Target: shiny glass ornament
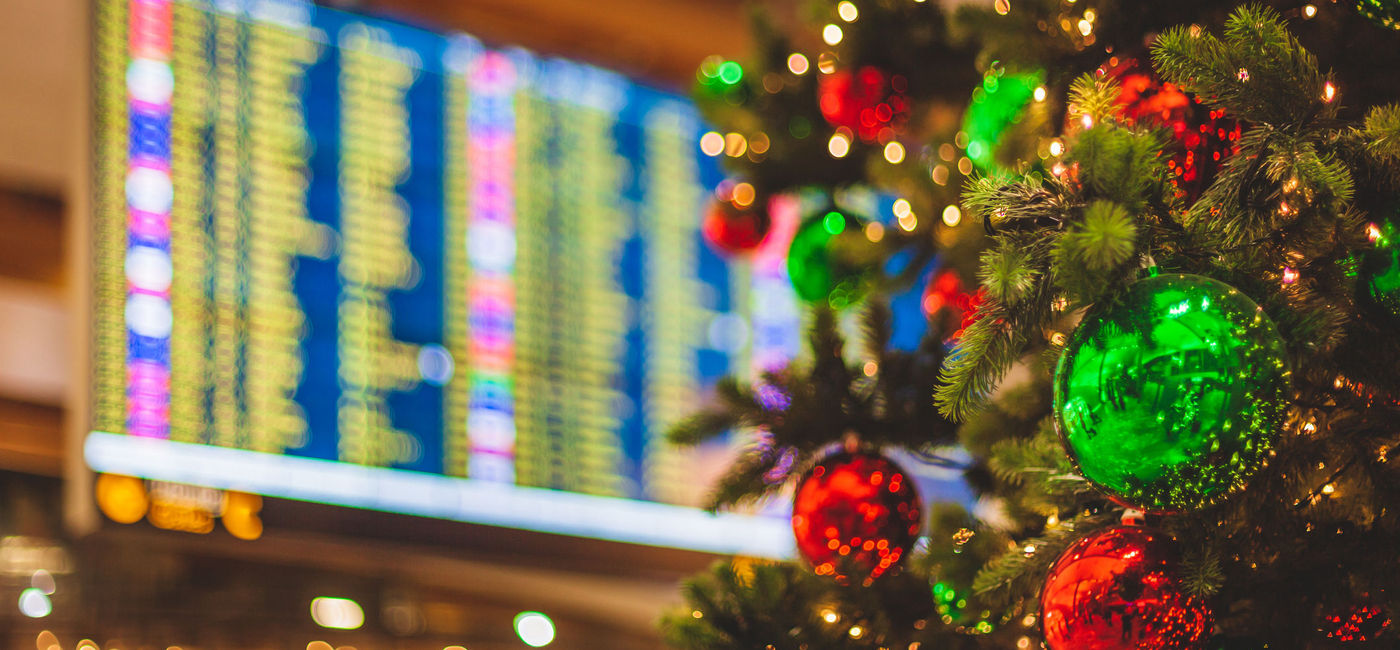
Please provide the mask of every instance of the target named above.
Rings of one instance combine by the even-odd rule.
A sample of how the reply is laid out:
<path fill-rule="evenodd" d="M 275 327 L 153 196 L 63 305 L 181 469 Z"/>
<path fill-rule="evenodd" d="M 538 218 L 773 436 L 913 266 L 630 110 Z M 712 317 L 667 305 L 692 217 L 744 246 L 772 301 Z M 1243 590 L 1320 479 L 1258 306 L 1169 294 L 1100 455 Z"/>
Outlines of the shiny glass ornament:
<path fill-rule="evenodd" d="M 709 206 L 702 222 L 701 231 L 706 241 L 717 250 L 730 255 L 737 255 L 751 252 L 759 247 L 765 240 L 770 230 L 771 220 L 766 210 L 762 209 L 756 201 L 747 206 L 736 206 L 733 202 L 715 199 Z"/>
<path fill-rule="evenodd" d="M 830 125 L 849 129 L 863 141 L 869 143 L 879 141 L 882 132 L 892 135 L 902 131 L 907 117 L 909 101 L 904 92 L 907 88 L 907 81 L 900 75 L 890 75 L 875 66 L 864 66 L 855 71 L 838 70 L 830 74 L 823 74 L 818 79 L 819 110 Z"/>
<path fill-rule="evenodd" d="M 1175 542 L 1162 532 L 1136 526 L 1120 526 L 1095 532 L 1075 542 L 1053 563 L 1042 590 L 1040 615 L 1044 639 L 1051 650 L 1183 650 L 1199 648 L 1213 624 L 1211 612 L 1202 598 L 1186 595 L 1175 574 L 1179 560 Z"/>
<path fill-rule="evenodd" d="M 831 575 L 844 584 L 854 581 L 867 584 L 899 566 L 920 530 L 922 506 L 913 481 L 898 465 L 878 454 L 858 452 L 841 452 L 827 457 L 801 478 L 795 493 L 791 520 L 798 550 L 819 575 Z"/>
<path fill-rule="evenodd" d="M 1161 80 L 1150 65 L 1135 58 L 1114 58 L 1099 69 L 1099 73 L 1119 83 L 1118 107 L 1127 123 L 1164 128 L 1170 135 L 1174 144 L 1168 150 L 1167 163 L 1173 186 L 1188 202 L 1194 202 L 1212 182 L 1224 162 L 1236 152 L 1243 129 L 1241 124 L 1221 111 L 1203 105 L 1174 85 Z"/>
<path fill-rule="evenodd" d="M 1061 354 L 1055 377 L 1054 404 L 1060 433 L 1081 474 L 1122 503 L 1155 512 L 1204 507 L 1243 485 L 1261 464 L 1281 426 L 1291 380 L 1284 343 L 1272 322 L 1253 301 L 1225 283 L 1201 276 L 1176 274 L 1150 277 L 1134 283 L 1115 302 L 1098 305 L 1087 313 Z"/>
<path fill-rule="evenodd" d="M 809 304 L 825 301 L 834 309 L 842 309 L 860 301 L 868 290 L 867 281 L 880 259 L 880 249 L 864 235 L 862 220 L 838 210 L 829 210 L 811 217 L 798 229 L 790 245 L 787 263 L 789 277 L 798 296 Z"/>
<path fill-rule="evenodd" d="M 1389 222 L 1373 226 L 1374 248 L 1363 255 L 1358 273 L 1358 293 L 1362 303 L 1371 311 L 1395 322 L 1400 322 L 1400 248 L 1397 244 L 1397 230 L 1394 224 Z"/>
<path fill-rule="evenodd" d="M 997 152 L 1009 132 L 1024 121 L 1036 95 L 1036 90 L 1044 84 L 1044 75 L 1038 71 L 1030 73 L 1009 73 L 997 66 L 985 73 L 982 85 L 974 89 L 968 106 L 964 112 L 963 130 L 967 135 L 966 155 L 978 170 L 990 173 L 1008 165 L 1010 161 L 998 161 Z"/>

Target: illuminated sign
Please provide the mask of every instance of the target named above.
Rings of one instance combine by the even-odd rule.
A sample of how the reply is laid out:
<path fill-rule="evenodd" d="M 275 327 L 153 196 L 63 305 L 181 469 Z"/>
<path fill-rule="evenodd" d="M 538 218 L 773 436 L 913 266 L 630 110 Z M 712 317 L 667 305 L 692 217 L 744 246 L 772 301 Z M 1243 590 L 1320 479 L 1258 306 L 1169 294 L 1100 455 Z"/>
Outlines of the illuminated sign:
<path fill-rule="evenodd" d="M 687 100 L 588 65 L 486 46 L 463 34 L 445 35 L 287 0 L 98 0 L 96 30 L 93 426 L 85 445 L 86 462 L 99 472 L 210 488 L 646 544 L 771 556 L 791 553 L 789 524 L 778 516 L 709 515 L 692 507 L 729 457 L 723 449 L 679 450 L 661 440 L 666 426 L 690 412 L 718 376 L 781 363 L 796 349 L 798 315 L 779 259 L 733 270 L 701 244 L 698 214 L 720 171 L 699 149 L 700 122 Z M 163 487 L 148 493 L 112 478 L 103 510 L 114 518 L 207 532 L 221 506 L 227 528 L 248 539 L 261 533 L 254 504 L 229 504 Z"/>

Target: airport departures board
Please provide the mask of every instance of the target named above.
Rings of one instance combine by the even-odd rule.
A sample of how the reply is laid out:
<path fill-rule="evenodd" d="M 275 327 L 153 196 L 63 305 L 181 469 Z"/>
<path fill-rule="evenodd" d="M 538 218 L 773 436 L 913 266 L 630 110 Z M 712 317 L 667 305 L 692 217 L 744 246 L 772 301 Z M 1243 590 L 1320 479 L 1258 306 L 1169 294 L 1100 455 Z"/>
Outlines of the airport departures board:
<path fill-rule="evenodd" d="M 600 68 L 289 0 L 97 0 L 95 44 L 95 176 L 92 430 L 84 454 L 93 470 L 325 503 L 654 545 L 771 556 L 789 555 L 792 537 L 783 516 L 708 515 L 692 507 L 728 456 L 687 453 L 663 442 L 665 427 L 694 409 L 718 376 L 786 360 L 796 351 L 800 320 L 779 258 L 731 268 L 701 244 L 699 212 L 721 172 L 696 144 L 703 127 L 689 101 Z"/>

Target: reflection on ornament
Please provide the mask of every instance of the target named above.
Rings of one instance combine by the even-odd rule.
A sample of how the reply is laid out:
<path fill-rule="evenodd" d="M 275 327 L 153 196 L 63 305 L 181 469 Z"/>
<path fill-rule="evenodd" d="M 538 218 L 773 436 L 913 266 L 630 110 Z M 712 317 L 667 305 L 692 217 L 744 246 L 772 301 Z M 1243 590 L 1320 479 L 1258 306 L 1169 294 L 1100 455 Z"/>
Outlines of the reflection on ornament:
<path fill-rule="evenodd" d="M 900 467 L 882 456 L 868 453 L 839 452 L 824 459 L 801 478 L 794 497 L 792 524 L 799 552 L 819 575 L 831 575 L 844 584 L 854 579 L 867 585 L 886 573 L 898 568 L 920 529 L 922 506 L 913 482 Z"/>
<path fill-rule="evenodd" d="M 1041 616 L 1043 637 L 1051 650 L 1179 650 L 1198 646 L 1212 626 L 1212 614 L 1203 599 L 1185 594 L 1176 576 L 1178 557 L 1175 543 L 1163 533 L 1136 526 L 1122 526 L 1102 530 L 1080 539 L 1063 552 L 1051 568 L 1041 594 Z"/>
<path fill-rule="evenodd" d="M 1081 474 L 1123 503 L 1151 511 L 1197 508 L 1212 503 L 1240 486 L 1257 470 L 1281 427 L 1290 376 L 1284 343 L 1271 321 L 1255 303 L 1232 287 L 1210 278 L 1191 275 L 1163 275 L 1138 281 L 1112 303 L 1100 304 L 1086 315 L 1061 354 L 1055 377 L 1054 398 L 1058 427 Z"/>
<path fill-rule="evenodd" d="M 1324 630 L 1328 638 L 1343 642 L 1365 642 L 1376 638 L 1390 626 L 1391 620 L 1384 610 L 1377 606 L 1367 604 L 1363 604 L 1324 616 Z"/>
<path fill-rule="evenodd" d="M 900 75 L 891 76 L 875 66 L 864 66 L 853 73 L 848 70 L 842 70 L 820 77 L 818 85 L 819 107 L 824 118 L 833 126 L 847 128 L 864 142 L 888 142 L 903 128 L 910 102 L 905 94 L 908 82 Z"/>

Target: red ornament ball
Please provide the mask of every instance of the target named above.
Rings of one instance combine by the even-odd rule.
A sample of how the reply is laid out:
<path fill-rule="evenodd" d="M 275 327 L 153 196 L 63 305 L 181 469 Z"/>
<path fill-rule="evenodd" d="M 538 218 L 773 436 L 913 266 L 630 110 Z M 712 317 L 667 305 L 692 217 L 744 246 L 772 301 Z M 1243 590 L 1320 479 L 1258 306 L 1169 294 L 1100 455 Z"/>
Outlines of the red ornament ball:
<path fill-rule="evenodd" d="M 912 480 L 897 464 L 875 453 L 841 452 L 827 457 L 805 474 L 799 483 L 794 498 L 792 524 L 799 552 L 819 575 L 833 575 L 842 585 L 856 579 L 867 585 L 886 573 L 897 569 L 920 530 L 922 506 Z"/>
<path fill-rule="evenodd" d="M 888 141 L 902 129 L 907 118 L 909 101 L 905 93 L 907 82 L 901 75 L 889 75 L 879 68 L 865 65 L 854 72 L 843 70 L 820 76 L 818 83 L 819 106 L 823 116 L 830 125 L 848 129 L 865 142 Z"/>
<path fill-rule="evenodd" d="M 1327 637 L 1343 643 L 1372 641 L 1391 626 L 1391 619 L 1383 609 L 1375 605 L 1363 604 L 1334 612 L 1325 616 L 1323 628 Z"/>
<path fill-rule="evenodd" d="M 754 201 L 742 207 L 731 200 L 716 199 L 710 205 L 705 214 L 701 228 L 705 240 L 712 246 L 723 253 L 740 254 L 751 252 L 756 249 L 764 242 L 770 231 L 771 220 L 766 210 L 760 207 L 760 202 Z"/>
<path fill-rule="evenodd" d="M 1121 526 L 1098 531 L 1075 542 L 1053 563 L 1041 595 L 1042 634 L 1051 650 L 1186 650 L 1200 647 L 1213 626 L 1211 612 L 1202 598 L 1185 595 L 1174 573 L 1178 560 L 1176 544 L 1163 533 L 1136 526 Z"/>
<path fill-rule="evenodd" d="M 922 307 L 926 315 L 932 318 L 944 313 L 944 318 L 941 322 L 945 331 L 952 330 L 953 332 L 949 339 L 957 339 L 961 337 L 966 328 L 980 319 L 979 307 L 985 299 L 984 290 L 980 288 L 973 292 L 968 292 L 959 274 L 954 269 L 944 269 L 934 274 L 925 287 L 921 300 Z"/>
<path fill-rule="evenodd" d="M 1197 102 L 1176 86 L 1162 81 L 1150 67 L 1133 58 L 1120 59 L 1115 57 L 1098 70 L 1101 74 L 1117 81 L 1120 86 L 1118 104 L 1128 122 L 1166 128 L 1177 145 L 1168 162 L 1178 194 L 1193 202 L 1209 187 L 1224 161 L 1237 151 L 1242 128 L 1239 122 L 1226 116 L 1222 111 L 1211 109 Z"/>

